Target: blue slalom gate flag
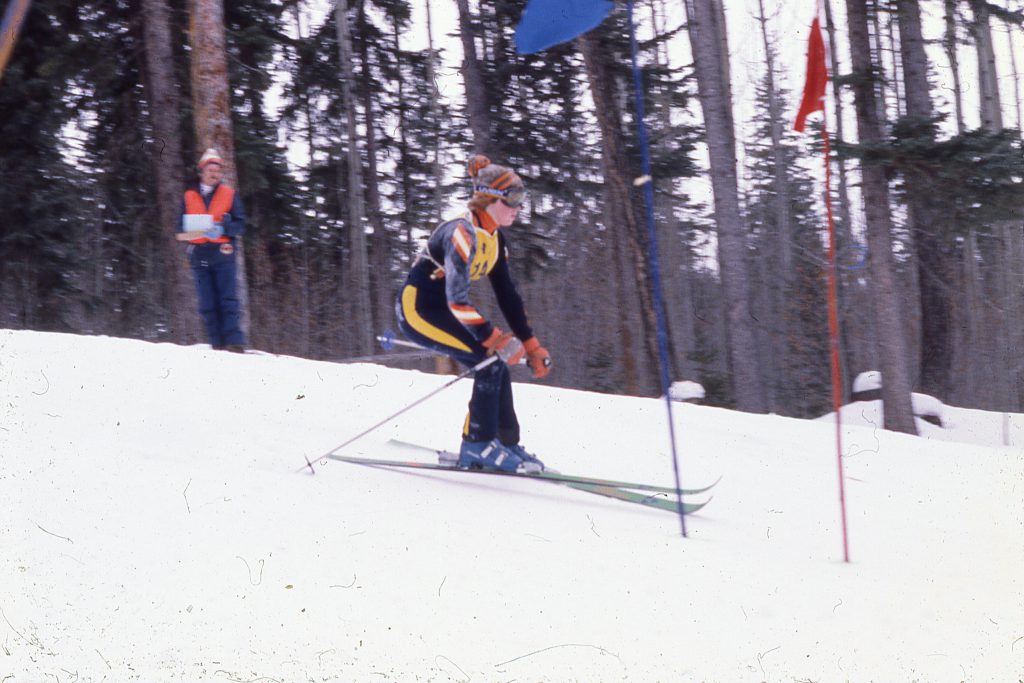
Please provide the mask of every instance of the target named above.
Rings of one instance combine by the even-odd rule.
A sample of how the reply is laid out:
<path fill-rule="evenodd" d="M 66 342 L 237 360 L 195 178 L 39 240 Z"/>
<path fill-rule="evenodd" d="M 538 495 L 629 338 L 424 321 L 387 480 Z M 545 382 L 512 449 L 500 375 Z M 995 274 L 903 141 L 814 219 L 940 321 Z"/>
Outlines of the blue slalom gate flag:
<path fill-rule="evenodd" d="M 531 54 L 570 40 L 598 26 L 615 5 L 611 0 L 529 0 L 515 34 L 516 49 L 521 54 Z"/>

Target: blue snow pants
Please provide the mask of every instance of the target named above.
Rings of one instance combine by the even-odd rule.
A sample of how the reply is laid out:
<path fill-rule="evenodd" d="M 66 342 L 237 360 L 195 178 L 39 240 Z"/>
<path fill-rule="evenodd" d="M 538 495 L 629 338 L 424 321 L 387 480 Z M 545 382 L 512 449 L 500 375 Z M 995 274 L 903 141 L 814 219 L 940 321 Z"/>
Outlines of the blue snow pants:
<path fill-rule="evenodd" d="M 486 350 L 453 315 L 448 307 L 443 285 L 417 276 L 415 269 L 398 296 L 396 311 L 400 329 L 413 342 L 445 354 L 471 368 L 486 358 Z M 463 430 L 463 437 L 470 441 L 490 441 L 496 437 L 506 445 L 519 444 L 520 426 L 515 412 L 509 367 L 499 359 L 475 373 L 468 415 Z"/>
<path fill-rule="evenodd" d="M 206 243 L 190 245 L 189 257 L 199 299 L 199 310 L 209 342 L 214 348 L 223 348 L 229 345 L 245 345 L 244 337 L 240 324 L 240 309 L 236 281 L 237 271 L 235 250 L 233 244 Z"/>

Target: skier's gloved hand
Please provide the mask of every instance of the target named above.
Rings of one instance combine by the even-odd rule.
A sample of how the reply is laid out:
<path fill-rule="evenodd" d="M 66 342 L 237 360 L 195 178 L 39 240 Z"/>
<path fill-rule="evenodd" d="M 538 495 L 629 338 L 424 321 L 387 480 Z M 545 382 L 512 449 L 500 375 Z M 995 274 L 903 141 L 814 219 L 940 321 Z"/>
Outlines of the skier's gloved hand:
<path fill-rule="evenodd" d="M 536 337 L 531 337 L 524 342 L 523 347 L 527 357 L 527 361 L 533 372 L 533 378 L 544 378 L 550 371 L 552 363 L 549 352 L 543 347 L 540 344 Z"/>
<path fill-rule="evenodd" d="M 486 340 L 482 342 L 484 347 L 489 351 L 488 355 L 496 355 L 507 364 L 512 365 L 518 364 L 524 356 L 525 352 L 523 345 L 512 333 L 503 333 L 499 328 L 494 328 L 491 334 Z"/>
<path fill-rule="evenodd" d="M 214 227 L 202 234 L 206 239 L 214 240 L 220 238 L 223 234 L 223 226 L 217 222 Z"/>

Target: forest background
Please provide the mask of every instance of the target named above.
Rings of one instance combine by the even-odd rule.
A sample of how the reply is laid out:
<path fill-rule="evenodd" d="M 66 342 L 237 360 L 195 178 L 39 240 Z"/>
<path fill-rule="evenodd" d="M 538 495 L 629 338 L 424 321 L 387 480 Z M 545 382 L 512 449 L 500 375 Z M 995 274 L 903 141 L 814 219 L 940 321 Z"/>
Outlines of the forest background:
<path fill-rule="evenodd" d="M 214 145 L 229 159 L 229 180 L 239 188 L 249 217 L 240 279 L 249 345 L 265 351 L 333 361 L 375 355 L 374 336 L 395 325 L 393 298 L 426 233 L 470 194 L 463 163 L 475 151 L 518 169 L 531 193 L 512 234 L 512 265 L 536 330 L 556 361 L 553 383 L 574 388 L 654 396 L 660 387 L 642 194 L 632 181 L 641 174 L 625 6 L 620 3 L 598 30 L 536 55 L 517 55 L 513 36 L 524 0 L 338 0 L 336 4 L 255 0 L 35 0 L 28 11 L 0 89 L 0 327 L 108 335 L 182 343 L 203 341 L 183 245 L 175 240 L 180 197 L 202 149 Z M 908 399 L 911 388 L 960 406 L 1024 412 L 1024 163 L 1021 130 L 1024 2 L 1017 0 L 857 0 L 796 3 L 765 0 L 643 0 L 636 12 L 672 378 L 700 381 L 711 404 L 796 416 L 817 416 L 831 407 L 826 296 L 827 262 L 819 114 L 805 136 L 791 132 L 802 79 L 806 32 L 817 4 L 826 33 L 830 74 L 828 114 L 837 234 L 842 365 L 845 378 L 876 368 L 885 376 L 886 427 L 913 432 Z M 392 353 L 384 363 L 428 368 L 431 361 Z"/>

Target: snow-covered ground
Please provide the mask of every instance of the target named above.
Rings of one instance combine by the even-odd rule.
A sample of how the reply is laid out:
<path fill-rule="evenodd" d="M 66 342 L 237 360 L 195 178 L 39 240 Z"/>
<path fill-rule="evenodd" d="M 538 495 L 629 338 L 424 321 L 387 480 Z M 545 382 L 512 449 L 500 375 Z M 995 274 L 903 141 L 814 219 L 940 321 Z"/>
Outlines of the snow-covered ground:
<path fill-rule="evenodd" d="M 449 379 L 368 364 L 345 365 L 116 339 L 0 330 L 0 682 L 179 681 L 1010 681 L 1024 680 L 1024 449 L 907 437 L 872 426 L 845 429 L 845 462 L 851 563 L 843 563 L 833 425 L 681 404 L 674 408 L 684 486 L 701 486 L 722 476 L 706 509 L 687 519 L 688 539 L 674 515 L 536 481 L 421 471 L 388 471 L 317 459 L 320 455 Z M 515 393 L 526 445 L 563 472 L 672 484 L 664 402 L 519 384 Z M 415 457 L 387 443 L 393 437 L 455 447 L 471 384 L 461 382 L 345 449 L 356 456 Z M 976 441 L 1000 444 L 998 435 L 985 434 Z"/>
<path fill-rule="evenodd" d="M 918 431 L 923 438 L 987 446 L 1012 448 L 1018 452 L 1024 452 L 1024 415 L 1015 413 L 993 412 L 949 406 L 935 398 L 924 394 L 914 393 L 912 397 Z M 842 407 L 842 421 L 846 424 L 870 427 L 881 426 L 883 422 L 882 402 L 878 400 L 852 402 Z M 940 426 L 921 418 L 921 415 L 935 416 L 941 420 Z M 835 424 L 835 413 L 817 419 Z"/>
<path fill-rule="evenodd" d="M 985 411 L 949 406 L 932 396 L 915 392 L 911 396 L 918 432 L 924 439 L 936 439 L 977 445 L 1010 447 L 1024 453 L 1024 414 Z M 841 419 L 844 424 L 865 426 L 873 428 L 884 424 L 882 400 L 860 400 L 841 407 Z M 857 376 L 853 384 L 853 392 L 881 392 L 881 374 L 876 371 L 868 371 Z M 818 419 L 835 424 L 834 412 Z"/>

